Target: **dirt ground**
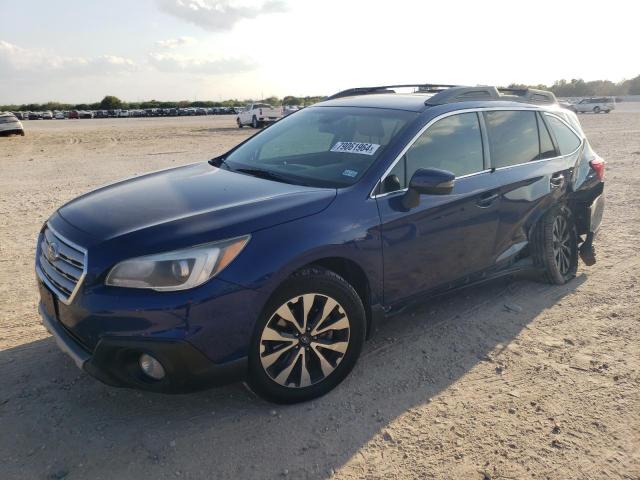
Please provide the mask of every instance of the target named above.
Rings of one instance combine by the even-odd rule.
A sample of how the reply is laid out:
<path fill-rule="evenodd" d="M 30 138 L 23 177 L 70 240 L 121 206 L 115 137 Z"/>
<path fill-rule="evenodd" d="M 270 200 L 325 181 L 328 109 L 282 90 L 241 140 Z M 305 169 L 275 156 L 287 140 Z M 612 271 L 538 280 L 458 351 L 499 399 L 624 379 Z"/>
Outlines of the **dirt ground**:
<path fill-rule="evenodd" d="M 607 161 L 607 208 L 598 244 L 598 264 L 591 268 L 580 267 L 577 278 L 566 286 L 550 286 L 530 280 L 503 280 L 432 301 L 383 324 L 377 337 L 368 343 L 357 367 L 345 382 L 329 395 L 310 403 L 284 407 L 267 404 L 237 385 L 184 396 L 169 396 L 105 387 L 79 370 L 58 348 L 39 322 L 33 260 L 37 230 L 56 207 L 80 193 L 127 176 L 213 157 L 253 133 L 250 129 L 235 129 L 232 117 L 42 121 L 25 121 L 27 136 L 0 139 L 0 479 L 143 479 L 148 478 L 227 479 L 326 479 L 428 478 L 447 479 L 640 479 L 640 255 L 637 250 L 640 233 L 640 109 L 622 105 L 612 114 L 579 116 L 594 147 Z"/>

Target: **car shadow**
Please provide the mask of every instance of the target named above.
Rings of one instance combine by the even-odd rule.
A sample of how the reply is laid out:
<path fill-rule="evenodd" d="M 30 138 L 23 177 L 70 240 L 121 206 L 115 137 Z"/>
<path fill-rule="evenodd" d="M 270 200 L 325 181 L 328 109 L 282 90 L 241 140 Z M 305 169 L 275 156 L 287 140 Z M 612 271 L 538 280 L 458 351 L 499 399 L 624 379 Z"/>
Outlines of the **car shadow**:
<path fill-rule="evenodd" d="M 0 478 L 155 478 L 174 475 L 194 478 L 326 478 L 355 456 L 395 418 L 439 395 L 481 362 L 499 363 L 499 353 L 543 311 L 580 286 L 586 279 L 584 273 L 565 286 L 551 286 L 524 279 L 516 281 L 504 279 L 443 296 L 411 309 L 384 322 L 373 339 L 367 343 L 358 364 L 350 376 L 331 393 L 312 402 L 288 406 L 273 405 L 259 399 L 240 384 L 188 395 L 165 395 L 106 387 L 77 369 L 70 359 L 60 352 L 50 337 L 0 352 Z"/>

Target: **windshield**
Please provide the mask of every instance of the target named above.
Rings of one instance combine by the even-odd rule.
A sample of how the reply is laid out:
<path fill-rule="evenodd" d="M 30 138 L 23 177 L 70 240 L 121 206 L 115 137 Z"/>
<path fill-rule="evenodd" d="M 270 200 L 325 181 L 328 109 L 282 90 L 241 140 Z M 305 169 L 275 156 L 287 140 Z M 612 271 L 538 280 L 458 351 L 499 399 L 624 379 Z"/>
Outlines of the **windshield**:
<path fill-rule="evenodd" d="M 292 183 L 322 187 L 343 187 L 355 183 L 377 159 L 391 141 L 418 113 L 412 112 L 372 108 L 338 107 L 314 107 L 304 109 L 281 120 L 245 143 L 223 159 L 225 166 L 229 169 L 270 178 Z"/>

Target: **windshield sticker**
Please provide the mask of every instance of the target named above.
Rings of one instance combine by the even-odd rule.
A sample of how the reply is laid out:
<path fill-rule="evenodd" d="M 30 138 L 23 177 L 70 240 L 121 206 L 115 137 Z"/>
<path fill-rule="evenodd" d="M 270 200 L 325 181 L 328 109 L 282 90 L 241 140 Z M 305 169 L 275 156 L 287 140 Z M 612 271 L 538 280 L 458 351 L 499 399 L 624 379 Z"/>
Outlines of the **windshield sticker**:
<path fill-rule="evenodd" d="M 354 178 L 358 175 L 358 172 L 354 170 L 347 169 L 342 172 L 342 175 L 345 176 L 349 177 Z"/>
<path fill-rule="evenodd" d="M 381 145 L 376 144 L 356 142 L 337 142 L 331 149 L 330 151 L 333 152 L 354 153 L 358 154 L 373 155 Z"/>

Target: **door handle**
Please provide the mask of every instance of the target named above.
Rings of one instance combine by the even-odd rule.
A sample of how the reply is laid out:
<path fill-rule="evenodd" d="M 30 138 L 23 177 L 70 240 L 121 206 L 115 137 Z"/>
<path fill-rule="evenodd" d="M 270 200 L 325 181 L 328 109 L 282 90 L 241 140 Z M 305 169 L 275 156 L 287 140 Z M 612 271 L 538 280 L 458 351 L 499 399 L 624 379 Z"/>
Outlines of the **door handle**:
<path fill-rule="evenodd" d="M 550 184 L 552 188 L 557 188 L 562 186 L 564 182 L 565 176 L 561 173 L 555 173 L 557 174 L 553 174 L 550 180 Z"/>
<path fill-rule="evenodd" d="M 489 192 L 480 196 L 480 198 L 476 201 L 476 205 L 481 208 L 487 208 L 491 206 L 495 200 L 499 198 L 499 193 L 497 192 Z"/>

